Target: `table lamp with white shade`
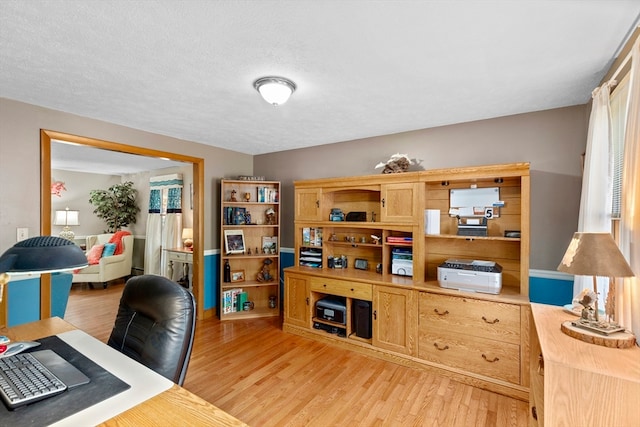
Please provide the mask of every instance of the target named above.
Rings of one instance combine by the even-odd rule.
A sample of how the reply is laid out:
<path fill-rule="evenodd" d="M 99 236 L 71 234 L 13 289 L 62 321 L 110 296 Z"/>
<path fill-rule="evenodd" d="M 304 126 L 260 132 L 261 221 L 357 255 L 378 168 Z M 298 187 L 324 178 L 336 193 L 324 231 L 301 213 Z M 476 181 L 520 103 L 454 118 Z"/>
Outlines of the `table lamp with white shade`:
<path fill-rule="evenodd" d="M 559 271 L 575 275 L 588 276 L 593 276 L 593 290 L 596 295 L 593 319 L 581 319 L 571 324 L 576 327 L 605 336 L 624 331 L 624 327 L 601 318 L 599 314 L 598 303 L 597 277 L 618 278 L 633 277 L 634 273 L 622 254 L 610 233 L 596 233 L 578 232 L 574 235 L 558 268 Z"/>

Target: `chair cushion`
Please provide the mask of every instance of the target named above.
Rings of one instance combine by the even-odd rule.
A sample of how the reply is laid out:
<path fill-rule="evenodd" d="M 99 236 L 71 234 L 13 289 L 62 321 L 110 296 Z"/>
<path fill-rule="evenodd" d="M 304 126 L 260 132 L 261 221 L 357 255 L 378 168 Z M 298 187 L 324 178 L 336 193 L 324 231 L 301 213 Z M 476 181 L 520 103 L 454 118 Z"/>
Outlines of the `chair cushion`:
<path fill-rule="evenodd" d="M 116 244 L 114 243 L 106 243 L 104 246 L 104 251 L 103 249 L 102 257 L 106 257 L 114 255 L 116 248 Z"/>
<path fill-rule="evenodd" d="M 102 255 L 104 248 L 104 244 L 97 244 L 99 245 L 94 245 L 89 251 L 87 254 L 88 264 L 91 265 L 98 264 Z"/>
<path fill-rule="evenodd" d="M 112 347 L 143 364 L 169 379 L 181 385 L 184 379 L 191 352 L 195 322 L 195 304 L 193 296 L 189 291 L 165 277 L 153 275 L 140 275 L 128 280 L 123 291 L 117 316 L 108 344 Z"/>

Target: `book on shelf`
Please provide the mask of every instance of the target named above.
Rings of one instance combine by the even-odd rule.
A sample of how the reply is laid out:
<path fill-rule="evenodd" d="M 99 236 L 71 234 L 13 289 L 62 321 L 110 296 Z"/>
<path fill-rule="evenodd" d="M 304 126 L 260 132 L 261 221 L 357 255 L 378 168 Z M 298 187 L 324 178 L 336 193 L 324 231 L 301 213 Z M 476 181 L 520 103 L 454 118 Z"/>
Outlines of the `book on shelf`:
<path fill-rule="evenodd" d="M 242 310 L 238 310 L 238 294 L 243 293 L 243 289 L 239 288 L 235 288 L 223 291 L 222 305 L 222 312 L 225 314 L 231 313 Z"/>
<path fill-rule="evenodd" d="M 245 225 L 247 216 L 246 208 L 242 207 L 224 207 L 224 216 L 223 220 L 225 225 Z"/>
<path fill-rule="evenodd" d="M 279 203 L 279 195 L 278 191 L 274 188 L 268 187 L 257 187 L 257 201 L 260 203 Z"/>
<path fill-rule="evenodd" d="M 308 227 L 304 227 L 302 231 L 302 245 L 318 246 L 322 246 L 322 228 Z"/>
<path fill-rule="evenodd" d="M 396 236 L 388 236 L 386 239 L 387 243 L 412 243 L 412 237 Z"/>

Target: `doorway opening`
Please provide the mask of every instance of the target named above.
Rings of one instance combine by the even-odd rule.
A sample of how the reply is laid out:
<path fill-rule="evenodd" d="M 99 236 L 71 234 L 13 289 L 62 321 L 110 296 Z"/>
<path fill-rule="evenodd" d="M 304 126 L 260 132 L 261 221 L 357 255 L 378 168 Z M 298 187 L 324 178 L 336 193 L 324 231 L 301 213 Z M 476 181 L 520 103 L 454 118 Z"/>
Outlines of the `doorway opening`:
<path fill-rule="evenodd" d="M 193 212 L 193 264 L 192 269 L 193 293 L 196 301 L 198 317 L 203 319 L 204 309 L 204 271 L 203 252 L 204 234 L 203 230 L 204 218 L 204 159 L 185 155 L 113 142 L 48 130 L 41 130 L 40 134 L 41 152 L 41 235 L 51 235 L 51 197 L 50 190 L 52 181 L 51 164 L 51 145 L 53 140 L 128 154 L 167 159 L 191 164 L 193 175 L 193 194 L 192 198 Z M 50 275 L 43 275 L 41 279 L 41 287 L 40 318 L 46 318 L 51 316 L 51 296 Z"/>

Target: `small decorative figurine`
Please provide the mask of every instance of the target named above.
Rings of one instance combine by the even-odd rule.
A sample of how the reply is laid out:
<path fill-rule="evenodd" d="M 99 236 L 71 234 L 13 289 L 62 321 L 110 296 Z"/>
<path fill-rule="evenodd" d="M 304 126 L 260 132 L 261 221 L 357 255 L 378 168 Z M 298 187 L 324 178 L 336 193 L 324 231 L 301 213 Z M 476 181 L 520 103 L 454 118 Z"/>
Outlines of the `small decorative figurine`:
<path fill-rule="evenodd" d="M 246 202 L 249 202 L 251 198 L 251 194 L 249 192 L 245 192 L 244 194 L 244 198 Z"/>
<path fill-rule="evenodd" d="M 265 212 L 266 220 L 266 224 L 269 225 L 276 225 L 276 217 L 275 210 L 272 208 L 268 208 Z"/>
<path fill-rule="evenodd" d="M 385 162 L 381 162 L 375 166 L 375 169 L 383 168 L 382 174 L 396 173 L 400 173 L 408 171 L 409 166 L 415 165 L 419 165 L 422 161 L 417 159 L 412 159 L 406 154 L 396 153 L 390 157 L 390 159 Z"/>
<path fill-rule="evenodd" d="M 258 274 L 257 277 L 257 281 L 260 282 L 269 282 L 273 280 L 273 275 L 272 277 L 269 271 L 269 267 L 272 263 L 272 259 L 265 259 L 261 270 Z"/>
<path fill-rule="evenodd" d="M 236 194 L 237 194 L 236 190 L 235 189 L 231 191 L 231 195 L 230 200 L 232 202 L 237 202 Z"/>

